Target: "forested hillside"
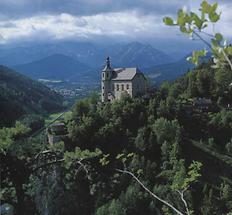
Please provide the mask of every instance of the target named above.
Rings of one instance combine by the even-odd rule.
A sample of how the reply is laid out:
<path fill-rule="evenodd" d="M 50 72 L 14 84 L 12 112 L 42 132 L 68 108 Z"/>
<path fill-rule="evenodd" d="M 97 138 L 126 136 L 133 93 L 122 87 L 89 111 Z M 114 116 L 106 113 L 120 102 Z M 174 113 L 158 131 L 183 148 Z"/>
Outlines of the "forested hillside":
<path fill-rule="evenodd" d="M 230 86 L 232 79 L 231 71 L 225 68 L 216 70 L 211 69 L 211 63 L 203 65 L 172 84 L 165 83 L 148 99 L 134 99 L 126 98 L 120 101 L 100 106 L 93 100 L 87 100 L 77 103 L 67 124 L 69 132 L 70 141 L 65 144 L 66 149 L 73 150 L 77 147 L 86 150 L 95 151 L 96 148 L 100 149 L 104 154 L 101 160 L 103 167 L 97 165 L 96 161 L 92 162 L 91 169 L 87 174 L 90 180 L 79 182 L 83 185 L 87 183 L 85 188 L 74 182 L 79 177 L 86 177 L 76 173 L 70 173 L 70 180 L 60 183 L 68 183 L 72 190 L 77 190 L 78 194 L 68 192 L 63 195 L 71 198 L 88 201 L 85 207 L 75 203 L 66 213 L 75 214 L 78 209 L 84 214 L 94 213 L 98 215 L 117 214 L 175 214 L 172 210 L 154 199 L 129 175 L 120 173 L 116 169 L 127 170 L 134 174 L 153 192 L 175 206 L 181 211 L 185 211 L 184 205 L 177 190 L 185 189 L 184 196 L 190 208 L 196 214 L 228 214 L 232 209 L 232 158 L 231 154 L 232 138 L 231 132 L 232 126 L 232 112 L 230 108 L 232 104 L 232 90 Z M 187 187 L 183 188 L 184 179 L 188 178 L 188 169 L 193 160 L 202 163 L 199 180 Z M 208 105 L 198 105 L 196 98 L 208 98 L 213 102 Z M 75 163 L 71 162 L 68 167 L 70 171 Z M 78 151 L 71 156 L 78 156 Z M 92 204 L 92 211 L 88 206 Z M 64 203 L 69 205 L 69 201 Z"/>
<path fill-rule="evenodd" d="M 62 105 L 63 101 L 62 97 L 43 85 L 24 76 L 4 66 L 0 66 L 0 99 L 1 103 L 0 108 L 0 127 L 4 126 L 8 126 L 12 125 L 15 121 L 17 119 L 25 114 L 42 114 L 54 112 L 62 109 Z"/>
<path fill-rule="evenodd" d="M 170 204 L 183 214 L 187 214 L 185 202 L 189 211 L 198 214 L 210 215 L 215 214 L 229 214 L 232 210 L 232 134 L 231 86 L 232 78 L 230 70 L 226 68 L 215 70 L 211 68 L 211 63 L 200 66 L 173 83 L 164 83 L 160 88 L 143 98 L 137 98 L 133 99 L 126 97 L 119 101 L 100 105 L 96 96 L 79 101 L 65 119 L 68 134 L 65 141 L 52 146 L 36 144 L 36 140 L 22 141 L 21 137 L 26 137 L 29 131 L 23 126 L 17 123 L 15 128 L 0 130 L 1 136 L 5 143 L 2 147 L 1 158 L 3 162 L 3 174 L 2 178 L 3 190 L 3 201 L 14 205 L 19 214 L 41 214 L 72 215 L 76 214 L 87 215 L 93 214 L 100 215 L 122 215 L 177 214 L 174 210 L 155 198 L 140 185 L 138 181 L 157 196 Z M 212 102 L 198 103 L 196 98 L 204 98 Z M 14 141 L 21 145 L 20 149 L 14 146 Z M 16 171 L 12 176 L 11 171 Z M 7 165 L 10 161 L 11 166 Z"/>

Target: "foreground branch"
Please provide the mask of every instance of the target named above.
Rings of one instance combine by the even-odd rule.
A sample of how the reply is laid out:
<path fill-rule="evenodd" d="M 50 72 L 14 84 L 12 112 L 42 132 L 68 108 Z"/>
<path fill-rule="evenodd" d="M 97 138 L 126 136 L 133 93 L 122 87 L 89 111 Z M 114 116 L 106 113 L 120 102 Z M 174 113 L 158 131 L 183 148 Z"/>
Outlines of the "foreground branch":
<path fill-rule="evenodd" d="M 232 69 L 232 63 L 229 58 L 225 52 L 223 48 L 222 47 L 222 52 L 226 60 L 229 64 L 231 71 Z"/>
<path fill-rule="evenodd" d="M 194 36 L 195 35 L 203 42 L 210 48 L 208 49 L 212 49 L 211 44 L 207 41 L 199 34 L 195 31 L 193 31 Z"/>
<path fill-rule="evenodd" d="M 121 173 L 130 175 L 135 180 L 141 185 L 143 189 L 156 199 L 158 200 L 170 208 L 178 214 L 180 215 L 184 215 L 185 214 L 181 212 L 172 205 L 166 201 L 162 199 L 158 196 L 152 192 L 137 178 L 132 172 L 125 170 L 116 169 L 116 171 L 120 172 Z"/>
<path fill-rule="evenodd" d="M 177 190 L 177 191 L 180 195 L 182 202 L 184 203 L 187 215 L 190 215 L 190 213 L 188 205 L 185 199 L 184 198 L 184 190 L 182 191 Z"/>
<path fill-rule="evenodd" d="M 53 161 L 48 162 L 37 167 L 32 170 L 32 172 L 35 172 L 48 166 L 49 166 L 60 163 L 64 162 L 66 160 L 63 158 L 61 159 L 57 159 Z M 83 162 L 85 159 L 81 159 L 77 161 L 78 166 L 79 165 L 78 171 L 79 173 L 80 169 L 83 169 L 86 173 L 87 177 L 89 172 L 86 166 Z"/>
<path fill-rule="evenodd" d="M 32 172 L 36 172 L 38 170 L 46 167 L 51 165 L 60 163 L 64 161 L 64 159 L 60 159 L 58 160 L 52 161 L 39 166 L 33 169 Z"/>
<path fill-rule="evenodd" d="M 34 161 L 38 160 L 41 156 L 46 155 L 50 155 L 48 154 L 53 155 L 57 157 L 57 152 L 52 150 L 45 150 L 43 151 L 42 151 L 35 155 Z"/>

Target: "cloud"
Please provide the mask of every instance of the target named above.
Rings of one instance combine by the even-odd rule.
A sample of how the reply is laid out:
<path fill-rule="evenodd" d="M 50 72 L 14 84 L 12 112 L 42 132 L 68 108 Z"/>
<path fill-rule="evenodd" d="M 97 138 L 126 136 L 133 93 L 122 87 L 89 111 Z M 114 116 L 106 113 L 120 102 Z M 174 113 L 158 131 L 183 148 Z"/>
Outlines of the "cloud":
<path fill-rule="evenodd" d="M 0 22 L 0 28 L 13 28 L 17 26 L 11 22 Z"/>
<path fill-rule="evenodd" d="M 182 5 L 186 4 L 186 0 L 116 0 L 118 1 L 112 0 L 0 0 L 0 14 L 10 17 L 20 17 L 31 16 L 43 13 L 50 14 L 68 13 L 74 15 L 91 15 L 103 13 L 116 12 L 121 12 L 129 10 L 136 10 L 142 13 L 151 13 L 161 14 L 170 13 L 174 11 Z"/>
<path fill-rule="evenodd" d="M 123 39 L 131 40 L 162 41 L 166 40 L 170 45 L 171 41 L 177 41 L 181 43 L 183 37 L 178 34 L 178 30 L 171 27 L 164 26 L 161 18 L 167 15 L 174 17 L 176 13 L 177 9 L 184 6 L 188 9 L 192 9 L 197 10 L 201 1 L 187 0 L 116 0 L 32 0 L 0 0 L 0 30 L 1 34 L 0 43 L 8 43 L 14 41 L 28 40 L 32 41 L 45 40 L 64 40 L 68 39 L 75 40 L 103 40 L 106 38 L 112 38 L 116 40 Z M 232 20 L 230 13 L 232 7 L 232 3 L 228 0 L 224 0 L 220 7 L 223 12 L 220 25 L 216 25 L 214 30 L 223 33 L 228 37 L 232 37 L 232 31 L 230 27 Z M 187 39 L 184 40 L 187 44 Z"/>
<path fill-rule="evenodd" d="M 218 28 L 219 32 L 220 32 L 227 37 L 230 38 L 232 37 L 232 27 L 231 29 L 232 18 L 231 14 L 232 8 L 232 2 L 228 2 L 227 4 L 223 4 L 219 7 L 219 11 L 221 11 L 222 12 L 220 21 L 218 25 L 216 26 L 215 30 L 217 30 Z"/>
<path fill-rule="evenodd" d="M 92 39 L 95 37 L 124 37 L 133 39 L 140 38 L 147 38 L 155 36 L 157 37 L 162 37 L 165 32 L 170 30 L 162 24 L 161 16 L 147 15 L 142 15 L 136 11 L 126 11 L 122 12 L 116 12 L 104 13 L 88 16 L 76 16 L 65 13 L 58 15 L 39 15 L 31 17 L 5 21 L 0 21 L 0 30 L 5 42 L 9 42 L 13 40 L 17 40 L 25 38 L 29 38 L 38 37 L 46 39 L 84 39 L 82 38 Z"/>

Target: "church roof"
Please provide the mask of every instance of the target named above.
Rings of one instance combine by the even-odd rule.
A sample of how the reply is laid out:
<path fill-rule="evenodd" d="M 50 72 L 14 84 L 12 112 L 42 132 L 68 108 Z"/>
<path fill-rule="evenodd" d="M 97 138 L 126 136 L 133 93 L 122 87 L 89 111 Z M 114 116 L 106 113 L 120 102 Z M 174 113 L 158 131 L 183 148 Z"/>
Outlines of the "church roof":
<path fill-rule="evenodd" d="M 106 62 L 106 64 L 103 70 L 101 71 L 106 72 L 108 71 L 111 72 L 112 76 L 111 75 L 111 80 L 121 80 L 119 81 L 128 80 L 126 81 L 131 80 L 137 75 L 135 74 L 141 74 L 144 78 L 145 79 L 144 75 L 140 71 L 139 69 L 135 67 L 133 68 L 112 68 L 111 65 L 110 59 L 111 58 L 107 57 Z"/>
<path fill-rule="evenodd" d="M 141 72 L 137 69 L 139 68 L 115 68 L 114 71 L 115 73 L 112 79 L 113 80 L 132 80 L 135 76 L 138 72 L 139 73 Z"/>

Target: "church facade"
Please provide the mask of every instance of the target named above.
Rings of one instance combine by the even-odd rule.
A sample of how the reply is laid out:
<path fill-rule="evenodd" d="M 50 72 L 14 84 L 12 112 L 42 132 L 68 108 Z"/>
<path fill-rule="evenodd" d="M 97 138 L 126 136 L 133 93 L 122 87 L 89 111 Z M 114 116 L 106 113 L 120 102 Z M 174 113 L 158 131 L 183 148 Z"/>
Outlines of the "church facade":
<path fill-rule="evenodd" d="M 104 69 L 102 70 L 101 87 L 101 98 L 102 102 L 113 101 L 111 100 L 119 99 L 124 95 L 128 95 L 132 97 L 134 97 L 145 94 L 145 93 L 147 89 L 147 81 L 143 73 L 137 68 L 112 68 L 111 65 L 109 57 L 108 57 L 106 61 L 106 65 Z"/>

